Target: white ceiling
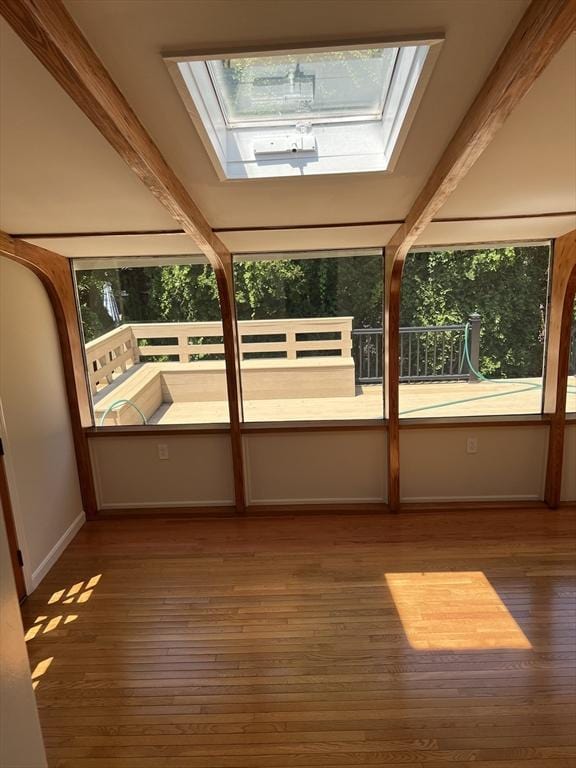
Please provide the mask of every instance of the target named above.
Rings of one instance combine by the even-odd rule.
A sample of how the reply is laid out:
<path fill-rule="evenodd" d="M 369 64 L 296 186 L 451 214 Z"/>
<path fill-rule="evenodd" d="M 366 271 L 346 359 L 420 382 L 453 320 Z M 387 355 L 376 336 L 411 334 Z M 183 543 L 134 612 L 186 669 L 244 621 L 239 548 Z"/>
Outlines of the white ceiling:
<path fill-rule="evenodd" d="M 213 227 L 239 228 L 401 220 L 406 214 L 526 8 L 528 0 L 304 0 L 196 0 L 187 3 L 180 0 L 68 0 L 68 8 L 144 124 Z M 368 37 L 403 35 L 412 33 L 445 34 L 442 52 L 393 173 L 220 182 L 162 61 L 161 53 L 219 50 L 230 46 L 301 43 Z M 1 23 L 0 226 L 10 233 L 87 232 L 171 229 L 177 226 L 5 23 Z M 438 214 L 441 219 L 576 211 L 576 93 L 574 87 L 576 40 L 574 36 L 547 69 L 474 168 Z M 269 233 L 226 233 L 221 236 L 232 247 L 247 251 L 263 247 L 325 247 L 324 242 L 364 245 L 375 238 L 382 244 L 395 228 L 391 225 L 378 228 L 323 229 Z M 428 243 L 444 237 L 468 243 L 479 229 L 488 237 L 545 237 L 563 233 L 575 223 L 566 216 L 523 223 L 520 218 L 466 227 L 437 224 L 421 238 Z M 177 239 L 140 239 L 131 246 L 116 238 L 100 242 L 60 241 L 63 251 L 121 250 L 182 249 Z"/>
<path fill-rule="evenodd" d="M 492 142 L 437 215 L 442 218 L 459 217 L 497 216 L 515 214 L 533 214 L 576 210 L 576 35 L 572 35 L 503 126 Z"/>

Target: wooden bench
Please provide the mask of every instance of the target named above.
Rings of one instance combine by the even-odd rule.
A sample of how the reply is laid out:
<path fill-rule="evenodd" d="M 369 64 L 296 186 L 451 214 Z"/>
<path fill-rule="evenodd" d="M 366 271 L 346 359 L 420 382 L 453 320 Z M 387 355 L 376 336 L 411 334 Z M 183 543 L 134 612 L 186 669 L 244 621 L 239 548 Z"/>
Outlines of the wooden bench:
<path fill-rule="evenodd" d="M 165 403 L 227 401 L 225 369 L 220 322 L 202 323 L 131 324 L 122 326 L 86 345 L 89 377 L 94 399 L 96 424 L 119 425 L 142 423 L 141 412 L 147 420 Z M 239 322 L 243 396 L 245 400 L 352 397 L 355 393 L 355 369 L 351 351 L 352 317 L 338 318 L 303 319 Z M 159 357 L 177 359 L 156 362 Z"/>
<path fill-rule="evenodd" d="M 136 365 L 116 380 L 113 386 L 95 398 L 95 423 L 99 426 L 105 413 L 104 425 L 126 425 L 143 423 L 138 409 L 148 421 L 164 403 L 222 401 L 227 401 L 225 366 L 223 361 L 198 361 L 191 363 L 144 363 Z M 243 396 L 245 400 L 351 397 L 355 396 L 355 379 L 354 362 L 352 358 L 324 357 L 289 360 L 249 360 L 242 363 Z"/>

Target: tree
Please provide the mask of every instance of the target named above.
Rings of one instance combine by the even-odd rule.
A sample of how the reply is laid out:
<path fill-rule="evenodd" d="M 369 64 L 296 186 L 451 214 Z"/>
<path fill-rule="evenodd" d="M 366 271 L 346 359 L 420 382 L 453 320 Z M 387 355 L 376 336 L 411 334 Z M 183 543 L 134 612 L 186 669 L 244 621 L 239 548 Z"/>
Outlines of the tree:
<path fill-rule="evenodd" d="M 103 302 L 104 288 L 106 284 L 110 284 L 115 295 L 119 293 L 117 274 L 116 270 L 84 270 L 76 272 L 76 277 L 79 305 L 81 309 L 81 315 L 84 337 L 86 343 L 115 328 L 115 323 L 106 310 Z"/>
<path fill-rule="evenodd" d="M 542 370 L 549 250 L 547 246 L 480 250 L 450 251 L 410 254 L 405 265 L 401 293 L 401 326 L 439 325 L 466 322 L 472 312 L 478 312 L 482 319 L 480 351 L 480 371 L 489 377 L 502 378 L 541 376 Z"/>

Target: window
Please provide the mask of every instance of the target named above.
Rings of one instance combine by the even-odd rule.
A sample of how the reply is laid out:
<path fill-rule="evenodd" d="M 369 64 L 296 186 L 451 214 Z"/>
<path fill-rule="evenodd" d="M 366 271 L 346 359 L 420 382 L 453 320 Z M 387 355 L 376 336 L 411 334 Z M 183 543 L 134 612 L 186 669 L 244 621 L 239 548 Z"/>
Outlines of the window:
<path fill-rule="evenodd" d="M 400 367 L 400 418 L 459 417 L 540 413 L 542 405 L 543 365 L 550 247 L 546 244 L 410 253 L 404 270 L 401 294 Z"/>
<path fill-rule="evenodd" d="M 235 289 L 239 328 L 244 418 L 248 422 L 383 419 L 382 360 L 382 295 L 383 259 L 381 250 L 362 250 L 280 254 L 263 254 L 235 257 Z"/>
<path fill-rule="evenodd" d="M 221 316 L 213 270 L 202 256 L 176 258 L 79 259 L 74 261 L 79 306 L 84 334 L 87 375 L 92 396 L 95 424 L 99 426 L 118 426 L 144 424 L 161 424 L 216 423 L 229 421 Z"/>
<path fill-rule="evenodd" d="M 281 51 L 204 59 L 189 57 L 166 58 L 169 69 L 218 171 L 223 178 L 246 178 L 389 170 L 392 166 L 439 49 L 439 39 L 417 43 L 325 49 Z"/>
<path fill-rule="evenodd" d="M 350 51 L 331 51 L 320 53 L 307 53 L 207 61 L 208 70 L 228 125 L 267 123 L 279 120 L 292 121 L 307 120 L 322 121 L 327 118 L 356 117 L 377 120 L 381 118 L 398 52 L 398 48 L 378 48 Z"/>

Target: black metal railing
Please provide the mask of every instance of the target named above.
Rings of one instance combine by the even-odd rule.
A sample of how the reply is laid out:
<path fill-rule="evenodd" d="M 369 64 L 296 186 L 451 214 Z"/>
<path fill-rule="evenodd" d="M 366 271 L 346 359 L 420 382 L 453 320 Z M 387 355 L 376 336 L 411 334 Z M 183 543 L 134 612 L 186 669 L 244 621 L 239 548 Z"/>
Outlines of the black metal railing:
<path fill-rule="evenodd" d="M 476 381 L 479 364 L 479 344 L 481 320 L 480 315 L 472 314 L 467 323 L 438 326 L 404 327 L 400 329 L 400 350 L 399 361 L 401 382 L 437 381 Z M 382 328 L 362 328 L 352 330 L 352 352 L 355 363 L 356 384 L 380 383 L 382 379 Z M 465 351 L 466 337 L 466 325 L 468 325 L 468 351 L 472 367 L 470 367 Z"/>
<path fill-rule="evenodd" d="M 383 328 L 361 328 L 363 329 L 352 329 L 352 354 L 355 364 L 355 375 L 357 384 L 366 384 L 382 382 L 382 338 Z"/>

